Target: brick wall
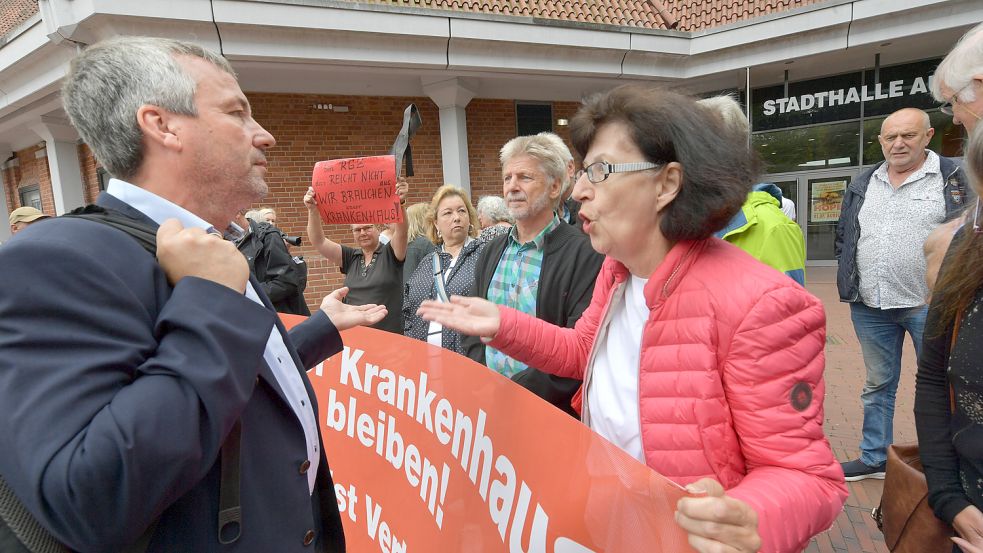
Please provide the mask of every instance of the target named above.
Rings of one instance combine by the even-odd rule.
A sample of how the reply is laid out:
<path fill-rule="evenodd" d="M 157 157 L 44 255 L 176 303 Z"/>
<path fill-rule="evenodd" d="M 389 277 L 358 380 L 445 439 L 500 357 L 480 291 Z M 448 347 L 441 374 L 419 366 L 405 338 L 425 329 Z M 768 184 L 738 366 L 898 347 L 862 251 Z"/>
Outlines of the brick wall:
<path fill-rule="evenodd" d="M 54 215 L 55 211 L 49 171 L 46 157 L 37 158 L 37 153 L 45 148 L 36 146 L 15 152 L 19 165 L 3 170 L 4 191 L 6 195 L 9 212 L 22 206 L 20 202 L 20 190 L 35 185 L 39 186 L 42 202 L 42 210 L 45 214 Z"/>
<path fill-rule="evenodd" d="M 99 187 L 97 171 L 101 166 L 96 159 L 91 150 L 85 143 L 78 146 L 78 154 L 80 162 L 83 182 L 83 198 L 86 204 L 94 202 L 99 193 Z"/>

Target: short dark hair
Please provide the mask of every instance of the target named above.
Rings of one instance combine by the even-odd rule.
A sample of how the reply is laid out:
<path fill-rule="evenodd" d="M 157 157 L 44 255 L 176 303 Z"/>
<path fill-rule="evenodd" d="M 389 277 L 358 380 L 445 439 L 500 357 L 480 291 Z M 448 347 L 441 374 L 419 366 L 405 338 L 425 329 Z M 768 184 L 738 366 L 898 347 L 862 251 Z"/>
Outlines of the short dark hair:
<path fill-rule="evenodd" d="M 698 105 L 696 99 L 666 90 L 626 85 L 586 99 L 570 124 L 572 142 L 583 159 L 600 128 L 607 124 L 619 122 L 627 126 L 632 139 L 649 162 L 661 164 L 677 161 L 682 166 L 683 181 L 678 195 L 666 208 L 660 223 L 661 233 L 670 241 L 705 239 L 726 226 L 745 201 L 759 173 L 759 158 L 748 146 L 746 134 L 742 135 L 725 126 L 715 113 Z"/>

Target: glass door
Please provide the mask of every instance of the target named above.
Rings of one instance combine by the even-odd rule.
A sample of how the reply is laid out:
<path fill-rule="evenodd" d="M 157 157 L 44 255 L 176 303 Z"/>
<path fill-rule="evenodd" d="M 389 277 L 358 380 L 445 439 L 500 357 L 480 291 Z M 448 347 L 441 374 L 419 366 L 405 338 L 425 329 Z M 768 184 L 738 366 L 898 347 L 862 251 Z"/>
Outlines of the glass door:
<path fill-rule="evenodd" d="M 844 170 L 828 170 L 766 175 L 762 181 L 774 183 L 781 189 L 784 196 L 792 200 L 796 207 L 796 221 L 803 230 L 806 246 L 806 264 L 812 266 L 822 266 L 835 265 L 834 247 L 835 231 L 845 190 L 859 169 L 852 168 Z"/>
<path fill-rule="evenodd" d="M 851 174 L 840 174 L 813 178 L 806 177 L 806 183 L 808 191 L 808 211 L 806 221 L 806 243 L 807 261 L 817 261 L 826 262 L 835 261 L 834 248 L 835 232 L 845 191 L 851 180 Z"/>

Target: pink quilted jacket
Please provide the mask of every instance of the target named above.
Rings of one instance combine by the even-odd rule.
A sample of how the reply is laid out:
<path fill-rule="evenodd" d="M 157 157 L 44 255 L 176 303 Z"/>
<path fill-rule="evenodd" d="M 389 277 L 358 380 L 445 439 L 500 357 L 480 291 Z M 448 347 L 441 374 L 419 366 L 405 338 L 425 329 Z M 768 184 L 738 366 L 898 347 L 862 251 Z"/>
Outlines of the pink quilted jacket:
<path fill-rule="evenodd" d="M 848 494 L 842 472 L 823 433 L 825 315 L 821 303 L 791 279 L 720 239 L 677 243 L 650 278 L 643 292 L 651 310 L 643 332 L 639 380 L 641 437 L 648 466 L 683 486 L 706 476 L 719 480 L 730 495 L 748 503 L 758 514 L 764 553 L 802 551 L 812 536 L 831 527 Z M 491 345 L 526 363 L 561 376 L 584 378 L 589 383 L 596 334 L 607 325 L 608 307 L 614 297 L 621 297 L 629 273 L 623 265 L 608 257 L 601 268 L 590 305 L 573 329 L 562 329 L 502 306 L 500 330 Z"/>

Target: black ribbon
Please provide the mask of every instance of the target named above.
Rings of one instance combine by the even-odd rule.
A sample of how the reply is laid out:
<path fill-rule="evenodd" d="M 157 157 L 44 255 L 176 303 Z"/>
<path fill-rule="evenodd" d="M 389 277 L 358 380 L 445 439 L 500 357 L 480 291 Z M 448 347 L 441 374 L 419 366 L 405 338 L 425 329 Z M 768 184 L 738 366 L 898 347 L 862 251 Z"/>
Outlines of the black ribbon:
<path fill-rule="evenodd" d="M 415 104 L 410 104 L 404 111 L 402 127 L 396 138 L 394 143 L 388 153 L 395 156 L 396 173 L 397 179 L 400 175 L 403 162 L 405 159 L 405 175 L 409 177 L 414 175 L 411 150 L 410 141 L 422 124 L 422 120 Z"/>

